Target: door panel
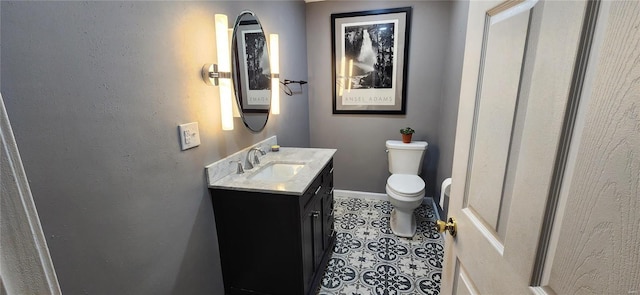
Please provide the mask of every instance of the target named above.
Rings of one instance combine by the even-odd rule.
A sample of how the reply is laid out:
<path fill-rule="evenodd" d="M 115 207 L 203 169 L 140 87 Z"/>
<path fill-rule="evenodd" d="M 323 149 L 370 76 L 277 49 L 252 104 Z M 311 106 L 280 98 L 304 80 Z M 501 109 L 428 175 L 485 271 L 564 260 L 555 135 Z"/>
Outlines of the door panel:
<path fill-rule="evenodd" d="M 460 295 L 478 295 L 479 293 L 470 278 L 465 269 L 460 265 L 460 261 L 458 259 L 456 262 L 456 272 L 457 274 L 456 281 L 454 284 L 454 293 Z"/>
<path fill-rule="evenodd" d="M 468 183 L 466 197 L 468 201 L 467 206 L 473 209 L 479 218 L 493 231 L 497 232 L 500 211 L 507 209 L 502 207 L 504 177 L 506 172 L 514 118 L 516 109 L 525 44 L 529 19 L 529 11 L 525 10 L 506 18 L 501 18 L 497 23 L 495 19 L 507 11 L 495 10 L 492 15 L 487 15 L 484 32 L 483 59 L 481 66 L 476 102 L 475 138 L 473 140 L 471 151 L 472 157 L 469 164 Z"/>

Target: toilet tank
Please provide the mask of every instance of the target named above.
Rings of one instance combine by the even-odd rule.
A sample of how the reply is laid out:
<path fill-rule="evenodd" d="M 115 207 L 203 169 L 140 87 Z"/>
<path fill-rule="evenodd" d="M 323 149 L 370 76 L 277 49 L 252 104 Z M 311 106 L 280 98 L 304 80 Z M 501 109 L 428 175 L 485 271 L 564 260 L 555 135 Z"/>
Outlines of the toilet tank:
<path fill-rule="evenodd" d="M 410 143 L 403 143 L 402 141 L 390 140 L 386 140 L 386 146 L 388 153 L 389 172 L 392 174 L 406 174 L 419 175 L 421 170 L 425 150 L 427 149 L 428 144 L 424 141 L 413 141 Z"/>

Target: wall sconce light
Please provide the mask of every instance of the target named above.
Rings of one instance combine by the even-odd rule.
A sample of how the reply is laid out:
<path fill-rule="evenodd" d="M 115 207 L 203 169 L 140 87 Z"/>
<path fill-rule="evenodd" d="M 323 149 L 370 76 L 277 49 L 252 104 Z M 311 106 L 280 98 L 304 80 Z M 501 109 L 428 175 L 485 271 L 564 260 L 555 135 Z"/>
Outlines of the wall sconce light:
<path fill-rule="evenodd" d="M 270 51 L 271 79 L 271 88 L 272 92 L 271 101 L 271 113 L 275 115 L 280 114 L 280 103 L 279 96 L 280 90 L 279 86 L 280 82 L 279 75 L 279 38 L 278 34 L 270 34 Z"/>
<path fill-rule="evenodd" d="M 228 19 L 226 15 L 222 14 L 215 14 L 216 45 L 218 58 L 218 64 L 205 64 L 202 69 L 202 77 L 206 84 L 211 85 L 219 86 L 221 111 L 222 127 L 223 130 L 233 130 L 233 108 L 231 92 L 231 68 L 228 29 Z"/>

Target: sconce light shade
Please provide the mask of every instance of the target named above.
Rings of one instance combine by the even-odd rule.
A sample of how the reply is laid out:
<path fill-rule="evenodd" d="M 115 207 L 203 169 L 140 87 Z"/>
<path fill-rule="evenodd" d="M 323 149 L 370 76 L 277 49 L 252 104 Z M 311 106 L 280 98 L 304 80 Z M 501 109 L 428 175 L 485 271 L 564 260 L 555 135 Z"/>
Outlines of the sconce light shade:
<path fill-rule="evenodd" d="M 235 102 L 236 98 L 232 89 L 231 94 L 232 92 L 232 101 L 233 117 L 236 118 L 241 118 L 241 115 L 238 108 L 238 104 L 236 103 Z M 233 28 L 229 28 L 228 31 L 229 48 L 229 52 L 232 52 L 231 46 L 233 38 Z"/>
<path fill-rule="evenodd" d="M 278 34 L 270 34 L 270 51 L 271 75 L 272 73 L 271 82 L 272 83 L 271 112 L 272 114 L 276 115 L 280 113 L 280 107 L 279 94 L 280 90 L 279 85 L 280 84 L 279 79 L 279 38 Z"/>
<path fill-rule="evenodd" d="M 228 31 L 228 19 L 226 15 L 222 14 L 215 14 L 215 21 L 216 39 L 218 63 L 218 71 L 224 73 L 231 73 L 229 44 Z M 219 80 L 222 127 L 223 130 L 233 130 L 233 112 L 231 90 L 231 79 L 227 78 L 223 78 Z"/>

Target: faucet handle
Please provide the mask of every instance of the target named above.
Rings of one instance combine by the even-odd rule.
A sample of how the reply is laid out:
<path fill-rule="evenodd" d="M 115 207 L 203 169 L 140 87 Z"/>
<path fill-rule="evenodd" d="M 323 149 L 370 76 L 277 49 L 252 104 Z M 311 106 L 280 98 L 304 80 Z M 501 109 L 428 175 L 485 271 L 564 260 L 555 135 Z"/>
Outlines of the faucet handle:
<path fill-rule="evenodd" d="M 240 174 L 244 173 L 244 171 L 241 160 L 238 160 L 237 163 L 237 172 L 235 173 Z"/>

